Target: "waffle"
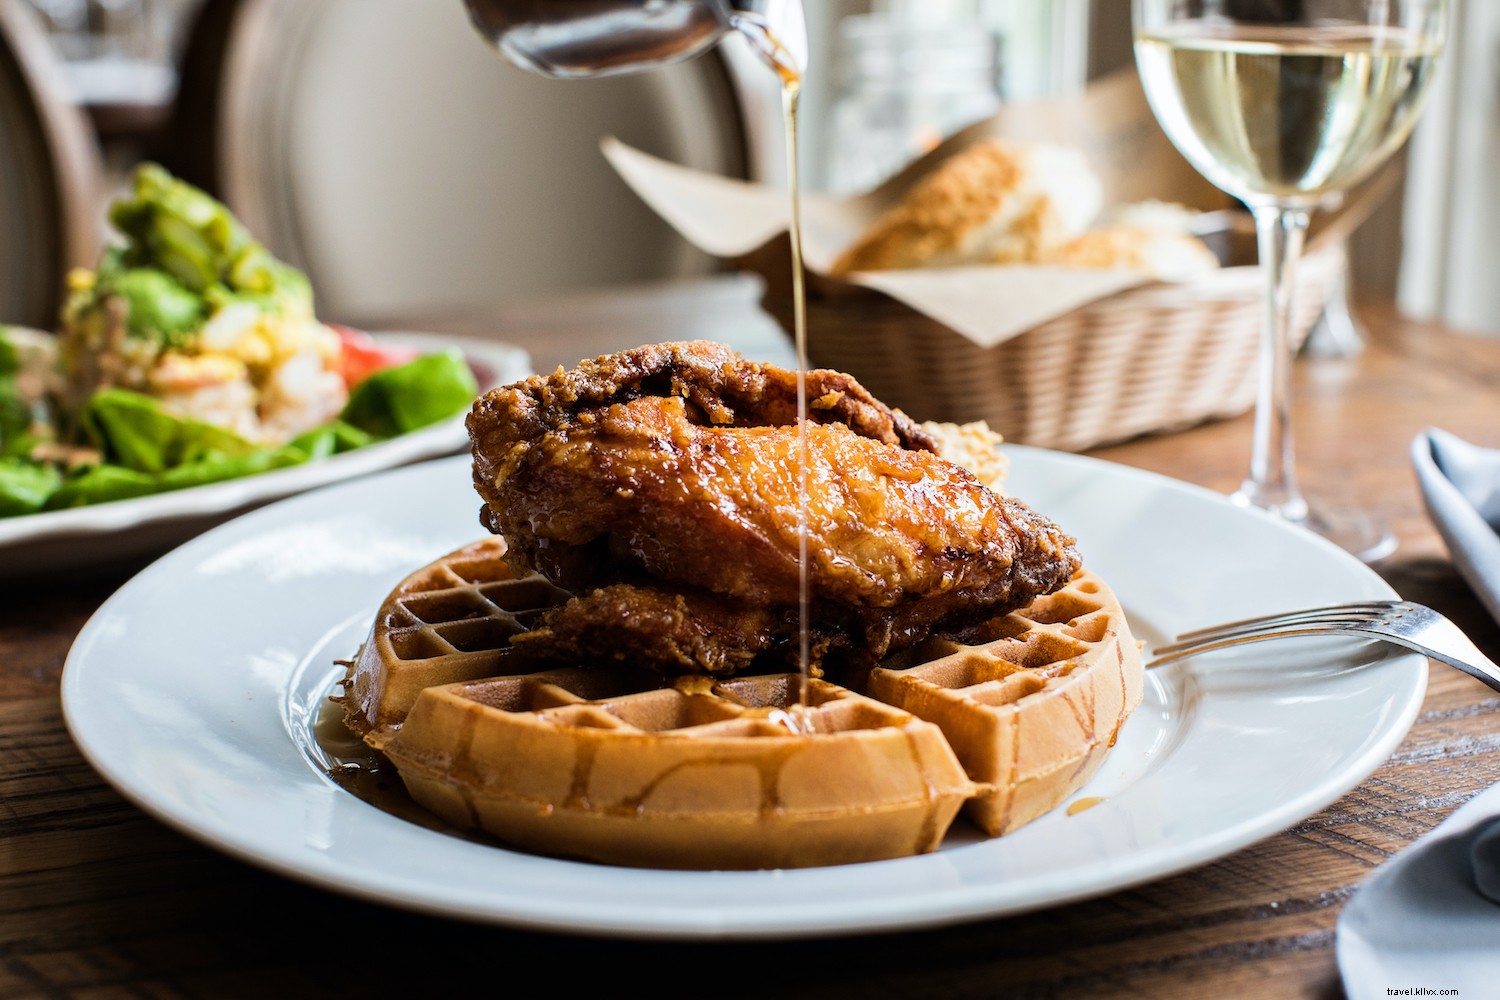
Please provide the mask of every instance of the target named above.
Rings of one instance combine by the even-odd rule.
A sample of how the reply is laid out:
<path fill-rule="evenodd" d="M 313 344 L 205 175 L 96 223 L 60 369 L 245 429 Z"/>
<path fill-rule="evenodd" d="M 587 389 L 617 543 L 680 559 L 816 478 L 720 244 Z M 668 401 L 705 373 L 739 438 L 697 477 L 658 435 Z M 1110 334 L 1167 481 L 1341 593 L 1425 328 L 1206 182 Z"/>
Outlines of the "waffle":
<path fill-rule="evenodd" d="M 886 859 L 935 850 L 973 787 L 936 726 L 832 684 L 811 680 L 807 720 L 814 735 L 796 735 L 778 716 L 797 704 L 797 674 L 765 675 L 718 682 L 687 677 L 672 687 L 644 691 L 610 672 L 571 669 L 442 686 L 422 693 L 400 732 L 385 748 L 415 800 L 459 828 L 479 828 L 524 849 L 609 863 L 670 868 L 790 868 Z"/>
<path fill-rule="evenodd" d="M 992 837 L 1008 833 L 1052 809 L 1089 780 L 1114 744 L 1121 725 L 1142 698 L 1143 669 L 1139 646 L 1113 593 L 1096 575 L 1081 569 L 1065 587 L 1017 612 L 993 619 L 964 636 L 965 643 L 934 637 L 893 657 L 870 674 L 868 694 L 939 725 L 980 791 L 965 807 L 965 815 Z"/>
<path fill-rule="evenodd" d="M 413 799 L 459 829 L 479 829 L 522 849 L 615 864 L 679 868 L 780 868 L 876 860 L 932 851 L 961 809 L 991 836 L 1011 831 L 1058 804 L 1094 774 L 1141 693 L 1141 659 L 1118 603 L 1099 578 L 1082 571 L 1063 589 L 1024 610 L 988 621 L 959 642 L 933 638 L 845 685 L 809 680 L 808 735 L 797 735 L 784 721 L 795 713 L 799 678 L 791 673 L 717 680 L 690 676 L 671 683 L 643 670 L 542 669 L 516 655 L 507 638 L 566 595 L 537 576 L 516 578 L 503 561 L 504 542 L 490 538 L 459 550 L 407 578 L 384 602 L 345 683 L 345 721 L 394 763 Z"/>
<path fill-rule="evenodd" d="M 517 579 L 504 562 L 505 543 L 499 538 L 486 538 L 456 551 L 410 575 L 385 599 L 344 686 L 345 724 L 379 750 L 394 733 L 424 688 L 536 668 L 507 645 L 510 635 L 529 629 L 531 620 L 568 596 L 538 575 Z"/>

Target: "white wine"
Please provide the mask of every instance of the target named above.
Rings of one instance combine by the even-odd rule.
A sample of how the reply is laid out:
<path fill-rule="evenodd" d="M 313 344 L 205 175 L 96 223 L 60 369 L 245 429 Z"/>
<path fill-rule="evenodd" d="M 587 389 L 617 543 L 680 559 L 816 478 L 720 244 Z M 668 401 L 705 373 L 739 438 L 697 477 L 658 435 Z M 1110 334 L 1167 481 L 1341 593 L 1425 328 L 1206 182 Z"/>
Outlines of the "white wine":
<path fill-rule="evenodd" d="M 1231 26 L 1187 21 L 1139 36 L 1136 43 L 1137 61 L 1149 101 L 1168 136 L 1188 160 L 1215 185 L 1245 201 L 1311 205 L 1322 193 L 1348 188 L 1379 166 L 1404 140 L 1414 124 L 1435 70 L 1441 42 L 1395 28 Z"/>

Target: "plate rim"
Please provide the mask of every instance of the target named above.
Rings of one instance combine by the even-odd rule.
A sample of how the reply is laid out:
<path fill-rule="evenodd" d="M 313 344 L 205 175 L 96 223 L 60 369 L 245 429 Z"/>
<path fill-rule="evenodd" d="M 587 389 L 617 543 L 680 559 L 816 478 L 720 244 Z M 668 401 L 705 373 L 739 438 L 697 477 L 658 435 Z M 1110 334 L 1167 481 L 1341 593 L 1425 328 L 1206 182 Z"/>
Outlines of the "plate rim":
<path fill-rule="evenodd" d="M 364 471 L 384 470 L 390 464 L 417 457 L 430 457 L 461 444 L 462 413 L 429 426 L 352 451 L 309 462 L 216 482 L 130 498 L 0 519 L 0 552 L 8 545 L 68 537 L 86 537 L 114 532 L 173 518 L 229 511 L 265 497 L 277 498 L 291 495 L 280 490 L 285 484 L 306 481 L 309 489 L 335 483 Z M 20 530 L 8 531 L 9 521 L 17 525 Z"/>
<path fill-rule="evenodd" d="M 1282 806 L 1275 823 L 1247 822 L 1198 839 L 1188 851 L 1178 845 L 1137 852 L 1107 884 L 1078 878 L 1041 900 L 996 906 L 992 885 L 949 888 L 940 898 L 923 902 L 888 900 L 876 907 L 859 901 L 859 912 L 830 923 L 828 916 L 794 911 L 743 914 L 736 920 L 724 919 L 722 906 L 706 904 L 699 910 L 679 909 L 668 918 L 633 910 L 610 916 L 596 904 L 588 914 L 547 906 L 497 908 L 450 892 L 436 899 L 430 885 L 351 883 L 340 871 L 268 854 L 247 844 L 219 839 L 208 829 L 142 793 L 94 748 L 77 711 L 80 664 L 100 620 L 130 587 L 142 586 L 159 564 L 191 559 L 201 548 L 212 546 L 226 525 L 191 540 L 127 582 L 90 617 L 69 652 L 62 679 L 64 723 L 84 757 L 122 795 L 144 811 L 207 846 L 282 875 L 340 893 L 435 915 L 534 930 L 655 940 L 742 940 L 839 935 L 944 926 L 986 918 L 996 918 L 1100 896 L 1166 877 L 1228 855 L 1319 811 L 1360 785 L 1385 760 L 1405 736 L 1425 697 L 1427 666 L 1420 654 L 1404 653 L 1391 659 L 1420 666 L 1389 697 L 1396 710 L 1383 730 L 1364 742 L 1356 762 Z M 1007 444 L 1007 452 L 1044 456 L 1047 460 L 1099 469 L 1227 505 L 1227 499 L 1206 489 L 1145 470 L 1078 455 Z M 649 872 L 663 879 L 695 878 L 802 877 L 802 872 Z M 339 484 L 285 499 L 237 519 L 274 517 L 277 507 L 316 502 L 317 496 L 349 487 Z M 1351 568 L 1363 570 L 1372 587 L 1394 595 L 1388 583 L 1348 554 L 1319 539 L 1315 540 Z M 436 466 L 468 463 L 458 456 L 382 472 L 380 477 L 423 476 Z M 587 863 L 535 857 L 496 846 L 452 840 L 485 852 L 501 851 L 528 863 L 578 865 Z M 351 797 L 383 822 L 407 824 Z M 1245 516 L 1262 518 L 1294 532 L 1262 512 L 1237 508 Z M 875 864 L 920 863 L 936 854 Z M 852 871 L 866 866 L 839 866 Z"/>

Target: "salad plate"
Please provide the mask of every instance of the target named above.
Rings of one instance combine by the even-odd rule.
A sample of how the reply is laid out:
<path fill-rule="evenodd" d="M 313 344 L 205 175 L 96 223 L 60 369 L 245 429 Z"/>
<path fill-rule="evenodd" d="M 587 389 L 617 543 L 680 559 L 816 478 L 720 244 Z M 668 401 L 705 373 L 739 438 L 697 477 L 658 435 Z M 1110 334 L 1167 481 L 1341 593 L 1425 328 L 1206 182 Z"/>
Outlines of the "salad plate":
<path fill-rule="evenodd" d="M 306 463 L 247 476 L 135 498 L 71 508 L 0 518 L 0 580 L 61 571 L 144 556 L 166 549 L 249 508 L 321 486 L 415 462 L 458 452 L 468 447 L 462 412 L 441 422 L 360 448 Z M 371 334 L 378 343 L 428 353 L 457 348 L 471 368 L 481 391 L 526 377 L 533 372 L 530 358 L 522 348 L 501 342 L 411 331 L 392 331 Z"/>
<path fill-rule="evenodd" d="M 158 560 L 109 599 L 83 629 L 68 658 L 61 686 L 67 725 L 88 760 L 121 793 L 153 815 L 218 850 L 331 890 L 447 916 L 540 929 L 652 938 L 774 938 L 935 926 L 1031 910 L 1117 890 L 1211 861 L 1285 828 L 1323 808 L 1363 781 L 1398 745 L 1422 703 L 1428 666 L 1421 656 L 1344 638 L 1291 640 L 1226 650 L 1148 673 L 1144 698 L 1103 767 L 1072 803 L 1003 838 L 985 839 L 961 820 L 936 852 L 900 860 L 786 871 L 691 872 L 620 868 L 535 856 L 405 819 L 354 796 L 329 775 L 329 739 L 341 727 L 328 699 L 385 594 L 411 571 L 480 536 L 468 459 L 452 458 L 394 470 L 284 500 L 211 530 Z M 1147 646 L 1196 626 L 1299 606 L 1393 595 L 1376 573 L 1332 545 L 1209 492 L 1154 475 L 1072 455 L 1007 446 L 1012 471 L 1006 488 L 1076 534 L 1086 565 L 1110 583 Z"/>

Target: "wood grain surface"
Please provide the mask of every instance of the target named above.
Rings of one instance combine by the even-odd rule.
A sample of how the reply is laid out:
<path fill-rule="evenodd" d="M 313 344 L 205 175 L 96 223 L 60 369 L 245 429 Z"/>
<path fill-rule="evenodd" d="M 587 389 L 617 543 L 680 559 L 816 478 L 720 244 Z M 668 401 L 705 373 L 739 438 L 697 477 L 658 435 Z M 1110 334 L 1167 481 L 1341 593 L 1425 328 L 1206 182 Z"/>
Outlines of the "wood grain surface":
<path fill-rule="evenodd" d="M 775 943 L 668 943 L 577 938 L 466 924 L 397 910 L 309 887 L 234 860 L 167 828 L 115 794 L 81 758 L 64 729 L 57 687 L 67 649 L 89 615 L 133 570 L 128 566 L 0 585 L 0 860 L 0 997 L 421 997 L 524 990 L 534 974 L 546 978 L 548 992 L 613 991 L 638 981 L 655 996 L 1066 997 L 1340 997 L 1333 947 L 1337 916 L 1361 879 L 1500 775 L 1500 695 L 1446 666 L 1433 666 L 1427 700 L 1406 741 L 1372 777 L 1337 803 L 1279 835 L 1185 874 L 1085 902 L 1016 917 L 917 932 Z M 1397 527 L 1401 548 L 1379 569 L 1400 593 L 1449 613 L 1491 655 L 1500 659 L 1500 631 L 1457 574 L 1424 513 L 1406 453 L 1414 434 L 1432 424 L 1492 447 L 1500 443 L 1500 343 L 1404 320 L 1387 307 L 1362 308 L 1370 345 L 1357 359 L 1298 363 L 1295 413 L 1303 484 L 1314 497 L 1378 510 Z M 604 294 L 508 310 L 490 317 L 427 318 L 426 325 L 520 342 L 543 368 L 649 340 L 702 336 L 726 339 L 747 352 L 785 360 L 786 344 L 754 305 L 755 288 L 740 278 Z M 1099 456 L 1227 491 L 1237 485 L 1248 462 L 1249 419 L 1243 418 L 1101 450 Z"/>

